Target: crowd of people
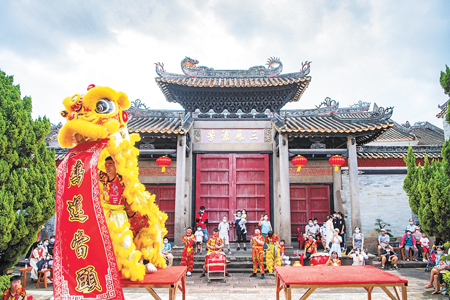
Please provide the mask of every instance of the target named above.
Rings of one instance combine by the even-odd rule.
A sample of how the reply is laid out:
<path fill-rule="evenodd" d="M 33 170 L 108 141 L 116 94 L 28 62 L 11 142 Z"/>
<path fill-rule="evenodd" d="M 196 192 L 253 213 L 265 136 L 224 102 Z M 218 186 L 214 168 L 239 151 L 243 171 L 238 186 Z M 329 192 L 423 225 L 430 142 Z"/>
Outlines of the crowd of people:
<path fill-rule="evenodd" d="M 203 254 L 203 247 L 205 247 L 207 257 L 211 255 L 232 255 L 230 244 L 230 228 L 235 227 L 237 240 L 237 246 L 236 251 L 247 251 L 248 218 L 246 210 L 237 210 L 234 214 L 234 227 L 229 221 L 227 215 L 223 216 L 222 220 L 212 232 L 211 237 L 207 231 L 209 220 L 204 206 L 201 206 L 195 217 L 196 231 L 188 227 L 182 239 L 184 250 L 182 254 L 181 265 L 187 267 L 187 276 L 192 276 L 194 261 L 194 253 Z M 354 227 L 351 246 L 345 249 L 345 221 L 342 213 L 338 212 L 328 216 L 326 221 L 320 226 L 317 218 L 309 219 L 302 236 L 304 240 L 303 245 L 304 252 L 300 261 L 311 259 L 318 251 L 318 242 L 321 242 L 324 252 L 328 257 L 327 266 L 341 266 L 341 259 L 344 255 L 351 259 L 354 266 L 364 265 L 368 258 L 364 236 L 359 227 Z M 398 269 L 398 257 L 395 250 L 402 249 L 407 261 L 418 261 L 419 254 L 423 261 L 432 265 L 429 282 L 424 288 L 434 288 L 433 294 L 439 293 L 445 271 L 450 271 L 449 262 L 440 258 L 444 256 L 444 248 L 440 245 L 430 247 L 430 241 L 425 232 L 422 232 L 420 226 L 414 224 L 414 220 L 410 219 L 400 242 L 399 248 L 394 248 L 391 244 L 390 236 L 383 227 L 378 237 L 378 257 L 384 270 L 388 264 L 394 269 Z M 264 264 L 269 250 L 273 258 L 277 257 L 279 262 L 285 258 L 285 241 L 279 238 L 274 232 L 267 214 L 263 214 L 260 219 L 250 239 L 251 253 L 253 264 L 253 271 L 250 277 L 257 277 L 258 268 L 260 273 L 260 278 L 265 278 L 265 271 L 271 267 Z M 38 271 L 44 268 L 52 268 L 55 237 L 37 242 L 30 255 L 31 277 L 33 281 L 38 279 Z M 20 283 L 20 278 L 11 277 L 11 287 L 2 295 L 4 300 L 14 299 L 15 295 L 27 295 Z M 163 241 L 162 254 L 167 261 L 167 266 L 172 266 L 174 258 L 171 244 L 166 236 Z M 207 271 L 207 258 L 202 271 L 201 278 Z M 225 261 L 225 276 L 229 276 L 226 267 L 226 258 Z"/>

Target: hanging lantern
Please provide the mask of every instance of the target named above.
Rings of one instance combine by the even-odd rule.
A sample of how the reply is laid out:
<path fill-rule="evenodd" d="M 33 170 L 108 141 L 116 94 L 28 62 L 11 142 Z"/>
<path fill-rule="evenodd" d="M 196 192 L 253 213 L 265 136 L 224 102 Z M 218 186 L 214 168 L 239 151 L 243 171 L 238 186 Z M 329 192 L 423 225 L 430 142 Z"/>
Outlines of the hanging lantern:
<path fill-rule="evenodd" d="M 305 166 L 307 164 L 307 160 L 304 156 L 298 155 L 292 159 L 292 163 L 296 168 L 297 166 L 297 171 L 298 173 L 301 169 L 301 167 Z"/>
<path fill-rule="evenodd" d="M 163 156 L 161 157 L 160 157 L 156 160 L 156 164 L 160 167 L 162 167 L 162 172 L 164 173 L 166 171 L 166 167 L 169 167 L 171 165 L 172 161 L 169 157 Z"/>
<path fill-rule="evenodd" d="M 339 167 L 341 167 L 345 162 L 345 158 L 341 156 L 337 155 L 330 157 L 329 160 L 330 165 L 334 166 L 335 167 L 335 171 L 338 171 Z"/>

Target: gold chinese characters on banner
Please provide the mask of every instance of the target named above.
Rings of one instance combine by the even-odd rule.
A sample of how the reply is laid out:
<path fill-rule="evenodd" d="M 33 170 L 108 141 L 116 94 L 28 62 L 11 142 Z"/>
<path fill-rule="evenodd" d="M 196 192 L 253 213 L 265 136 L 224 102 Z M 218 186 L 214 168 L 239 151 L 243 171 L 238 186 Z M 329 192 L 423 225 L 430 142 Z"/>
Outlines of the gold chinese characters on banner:
<path fill-rule="evenodd" d="M 264 143 L 264 129 L 201 129 L 201 142 L 204 143 Z"/>

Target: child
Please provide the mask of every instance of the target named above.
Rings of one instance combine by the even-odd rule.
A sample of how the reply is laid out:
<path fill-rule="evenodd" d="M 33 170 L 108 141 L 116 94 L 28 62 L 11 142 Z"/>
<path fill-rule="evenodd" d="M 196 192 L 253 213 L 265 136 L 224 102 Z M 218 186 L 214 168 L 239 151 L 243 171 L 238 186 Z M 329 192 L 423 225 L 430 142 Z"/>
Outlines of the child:
<path fill-rule="evenodd" d="M 368 257 L 364 252 L 365 251 L 360 251 L 360 249 L 358 248 L 351 250 L 348 256 L 349 257 L 353 259 L 353 264 L 351 264 L 355 266 L 364 265 L 364 260 L 369 258 Z"/>
<path fill-rule="evenodd" d="M 242 214 L 240 218 L 239 225 L 241 230 L 243 234 L 246 234 L 247 232 L 246 227 L 245 223 L 246 225 L 246 218 L 247 214 L 243 212 L 246 211 L 244 209 Z"/>
<path fill-rule="evenodd" d="M 182 237 L 182 243 L 185 247 L 183 253 L 182 252 L 181 266 L 187 266 L 187 272 L 186 274 L 189 278 L 192 274 L 194 261 L 194 253 L 195 251 L 193 247 L 196 240 L 195 236 L 192 233 L 192 229 L 193 228 L 189 227 L 186 229 L 186 233 L 187 234 Z"/>
<path fill-rule="evenodd" d="M 280 252 L 280 256 L 282 260 L 285 254 L 285 241 L 286 240 L 282 239 L 279 244 Z"/>
<path fill-rule="evenodd" d="M 309 234 L 308 239 L 305 244 L 305 256 L 308 260 L 312 254 L 317 253 L 317 244 L 312 235 L 310 235 Z"/>
<path fill-rule="evenodd" d="M 163 245 L 162 256 L 168 261 L 168 265 L 169 267 L 173 265 L 173 258 L 174 258 L 172 254 L 171 255 L 172 250 L 172 246 L 171 245 L 168 241 L 168 238 L 166 237 L 164 237 L 163 241 L 164 247 Z"/>
<path fill-rule="evenodd" d="M 202 232 L 202 227 L 198 226 L 200 227 L 197 227 L 197 230 L 194 235 L 195 235 L 196 241 L 196 252 L 202 254 L 202 243 L 204 235 L 203 230 Z"/>
<path fill-rule="evenodd" d="M 430 242 L 428 238 L 427 237 L 425 231 L 424 233 L 423 231 L 422 236 L 420 239 L 420 245 L 422 248 L 422 250 L 423 262 L 427 262 L 430 258 L 430 251 L 429 244 Z"/>
<path fill-rule="evenodd" d="M 341 262 L 338 257 L 338 253 L 335 251 L 333 251 L 326 265 L 329 266 L 341 266 Z"/>

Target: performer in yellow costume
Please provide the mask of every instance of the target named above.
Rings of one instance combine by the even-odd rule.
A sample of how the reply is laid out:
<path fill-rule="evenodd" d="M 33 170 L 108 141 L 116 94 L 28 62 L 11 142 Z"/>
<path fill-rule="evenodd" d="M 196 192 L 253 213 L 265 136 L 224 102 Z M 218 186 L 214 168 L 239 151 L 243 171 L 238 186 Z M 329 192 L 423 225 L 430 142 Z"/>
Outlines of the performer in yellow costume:
<path fill-rule="evenodd" d="M 131 105 L 125 93 L 119 92 L 107 87 L 97 87 L 90 85 L 85 95 L 74 94 L 74 96 L 65 98 L 63 102 L 65 109 L 60 114 L 67 119 L 67 123 L 61 128 L 59 135 L 59 142 L 62 147 L 69 148 L 85 142 L 107 139 L 108 143 L 101 153 L 98 166 L 102 204 L 110 233 L 119 270 L 124 278 L 134 281 L 143 280 L 146 270 L 143 264 L 139 263 L 143 259 L 150 261 L 147 270 L 154 270 L 155 267 L 165 268 L 165 261 L 161 253 L 162 245 L 162 239 L 167 232 L 164 225 L 167 218 L 166 214 L 160 211 L 154 201 L 156 197 L 148 193 L 139 181 L 138 176 L 137 158 L 139 151 L 133 146 L 140 138 L 138 134 L 129 135 L 126 125 L 129 117 L 125 111 Z M 126 214 L 133 217 L 145 219 L 144 228 L 134 229 L 136 233 L 134 237 Z"/>

